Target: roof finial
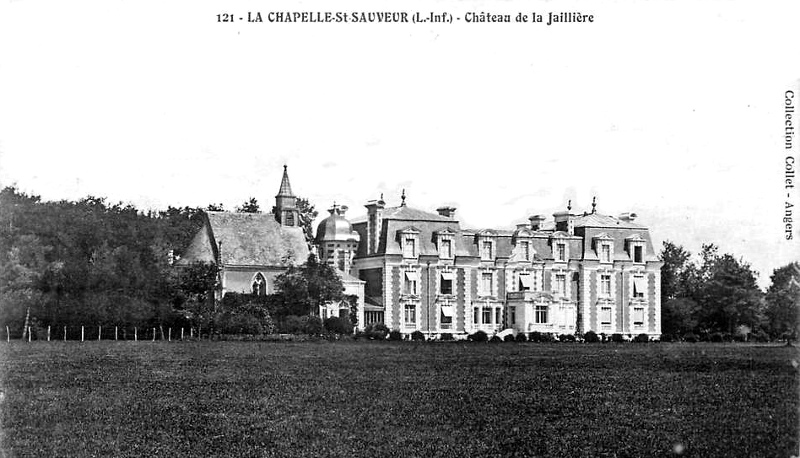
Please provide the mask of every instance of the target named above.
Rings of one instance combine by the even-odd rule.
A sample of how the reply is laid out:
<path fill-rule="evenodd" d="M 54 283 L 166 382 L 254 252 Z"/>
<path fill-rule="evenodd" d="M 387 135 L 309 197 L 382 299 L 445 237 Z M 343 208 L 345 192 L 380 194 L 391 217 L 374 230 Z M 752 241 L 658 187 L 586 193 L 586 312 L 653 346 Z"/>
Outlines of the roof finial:
<path fill-rule="evenodd" d="M 571 211 L 572 207 L 571 204 L 571 200 L 572 199 L 568 200 L 567 210 L 570 211 Z"/>
<path fill-rule="evenodd" d="M 401 197 L 401 206 L 405 206 L 406 205 L 405 202 L 406 197 L 405 193 L 405 189 L 403 187 Z"/>
<path fill-rule="evenodd" d="M 596 196 L 593 196 L 592 207 L 592 214 L 596 213 Z"/>

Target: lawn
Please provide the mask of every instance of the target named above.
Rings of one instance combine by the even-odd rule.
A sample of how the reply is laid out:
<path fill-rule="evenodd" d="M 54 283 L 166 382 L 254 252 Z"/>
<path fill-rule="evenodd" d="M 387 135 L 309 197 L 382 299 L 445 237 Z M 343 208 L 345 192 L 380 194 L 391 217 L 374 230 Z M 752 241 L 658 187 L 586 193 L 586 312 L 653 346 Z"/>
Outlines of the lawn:
<path fill-rule="evenodd" d="M 673 456 L 791 456 L 798 453 L 798 354 L 796 348 L 729 344 L 592 344 L 360 342 L 66 342 L 0 343 L 0 411 L 2 451 L 11 456 L 427 456 L 609 456 L 624 457 Z"/>

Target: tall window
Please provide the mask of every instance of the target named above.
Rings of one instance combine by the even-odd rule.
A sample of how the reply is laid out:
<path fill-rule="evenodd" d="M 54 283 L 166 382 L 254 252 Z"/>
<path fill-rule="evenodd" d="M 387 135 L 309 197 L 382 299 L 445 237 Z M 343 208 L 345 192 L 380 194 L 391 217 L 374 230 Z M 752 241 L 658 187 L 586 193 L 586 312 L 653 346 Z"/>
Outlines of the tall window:
<path fill-rule="evenodd" d="M 515 324 L 516 322 L 516 308 L 514 307 L 509 307 L 509 320 L 510 324 Z"/>
<path fill-rule="evenodd" d="M 476 307 L 473 310 L 473 323 L 475 324 L 479 324 L 480 322 L 480 308 Z"/>
<path fill-rule="evenodd" d="M 535 308 L 534 322 L 538 324 L 543 324 L 548 323 L 548 305 L 536 305 Z"/>
<path fill-rule="evenodd" d="M 607 244 L 602 244 L 601 247 L 601 262 L 608 263 L 612 262 L 611 261 L 611 246 Z"/>
<path fill-rule="evenodd" d="M 481 295 L 486 296 L 491 296 L 493 292 L 493 287 L 492 283 L 493 275 L 491 272 L 482 272 L 481 277 Z"/>
<path fill-rule="evenodd" d="M 556 248 L 556 260 L 559 261 L 566 261 L 566 244 L 564 243 L 557 243 Z"/>
<path fill-rule="evenodd" d="M 555 291 L 556 293 L 562 296 L 566 295 L 566 274 L 556 274 Z"/>
<path fill-rule="evenodd" d="M 487 240 L 482 242 L 482 259 L 486 260 L 490 260 L 493 259 L 493 251 L 492 242 Z"/>
<path fill-rule="evenodd" d="M 638 245 L 634 246 L 634 262 L 637 263 L 642 263 L 643 261 L 643 248 L 641 245 Z"/>
<path fill-rule="evenodd" d="M 286 225 L 289 226 L 294 226 L 295 224 L 294 217 L 294 213 L 290 211 L 286 213 Z"/>
<path fill-rule="evenodd" d="M 645 278 L 643 275 L 635 275 L 633 279 L 633 298 L 644 298 L 646 289 Z"/>
<path fill-rule="evenodd" d="M 521 255 L 524 260 L 530 260 L 530 245 L 528 241 L 521 241 L 520 244 L 520 249 Z"/>
<path fill-rule="evenodd" d="M 418 278 L 416 272 L 405 272 L 404 290 L 404 294 L 411 295 L 418 295 L 417 288 L 417 284 Z"/>
<path fill-rule="evenodd" d="M 502 311 L 500 308 L 496 308 L 495 311 L 495 323 L 498 324 L 502 324 Z"/>
<path fill-rule="evenodd" d="M 452 241 L 448 239 L 444 239 L 441 241 L 440 252 L 440 257 L 445 258 L 451 258 L 452 256 Z"/>
<path fill-rule="evenodd" d="M 527 273 L 521 273 L 519 276 L 519 291 L 524 291 L 532 289 L 532 276 Z"/>
<path fill-rule="evenodd" d="M 453 295 L 453 272 L 443 272 L 441 276 L 440 285 L 440 294 L 445 295 Z"/>
<path fill-rule="evenodd" d="M 405 313 L 404 316 L 404 320 L 406 325 L 414 325 L 416 322 L 416 306 L 413 304 L 406 304 L 404 309 Z"/>
<path fill-rule="evenodd" d="M 252 294 L 262 296 L 266 296 L 266 280 L 264 276 L 259 272 L 254 278 L 253 282 L 251 286 L 252 290 Z"/>
<path fill-rule="evenodd" d="M 440 329 L 449 329 L 452 327 L 453 319 L 453 306 L 440 306 Z"/>
<path fill-rule="evenodd" d="M 416 240 L 410 237 L 405 239 L 404 248 L 404 257 L 409 258 L 416 258 Z"/>
<path fill-rule="evenodd" d="M 633 310 L 633 322 L 634 326 L 643 326 L 644 324 L 644 308 L 642 307 L 635 307 Z"/>
<path fill-rule="evenodd" d="M 491 308 L 485 307 L 482 311 L 482 323 L 485 324 L 490 324 L 491 322 Z"/>
<path fill-rule="evenodd" d="M 601 295 L 607 297 L 611 295 L 611 275 L 603 274 L 600 279 L 600 291 Z"/>
<path fill-rule="evenodd" d="M 611 307 L 601 307 L 600 310 L 600 319 L 601 325 L 605 325 L 610 326 L 611 324 L 611 314 L 612 310 Z"/>

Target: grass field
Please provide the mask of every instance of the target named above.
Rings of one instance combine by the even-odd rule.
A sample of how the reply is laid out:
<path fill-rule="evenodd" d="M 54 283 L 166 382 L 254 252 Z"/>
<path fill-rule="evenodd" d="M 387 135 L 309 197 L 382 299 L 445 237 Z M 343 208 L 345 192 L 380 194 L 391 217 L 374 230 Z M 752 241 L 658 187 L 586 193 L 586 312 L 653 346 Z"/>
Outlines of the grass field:
<path fill-rule="evenodd" d="M 248 342 L 137 343 L 131 342 L 4 343 L 0 343 L 2 450 L 9 456 L 456 456 L 723 456 L 791 456 L 798 451 L 798 354 L 796 348 L 722 344 L 534 344 L 339 342 L 270 343 Z"/>

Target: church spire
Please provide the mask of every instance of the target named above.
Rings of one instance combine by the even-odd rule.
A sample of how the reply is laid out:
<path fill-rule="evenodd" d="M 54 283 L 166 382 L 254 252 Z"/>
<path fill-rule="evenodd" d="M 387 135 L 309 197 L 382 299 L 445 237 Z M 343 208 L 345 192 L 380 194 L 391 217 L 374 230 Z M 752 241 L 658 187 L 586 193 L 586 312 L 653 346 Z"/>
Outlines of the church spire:
<path fill-rule="evenodd" d="M 283 175 L 278 195 L 275 197 L 294 197 L 289 180 L 287 168 L 287 165 L 284 165 Z"/>
<path fill-rule="evenodd" d="M 284 226 L 294 227 L 299 226 L 299 215 L 297 207 L 297 200 L 292 191 L 288 176 L 287 166 L 285 164 L 281 183 L 279 193 L 275 196 L 276 204 L 273 210 L 274 215 L 276 220 Z"/>

